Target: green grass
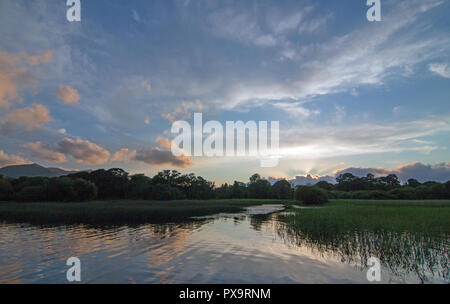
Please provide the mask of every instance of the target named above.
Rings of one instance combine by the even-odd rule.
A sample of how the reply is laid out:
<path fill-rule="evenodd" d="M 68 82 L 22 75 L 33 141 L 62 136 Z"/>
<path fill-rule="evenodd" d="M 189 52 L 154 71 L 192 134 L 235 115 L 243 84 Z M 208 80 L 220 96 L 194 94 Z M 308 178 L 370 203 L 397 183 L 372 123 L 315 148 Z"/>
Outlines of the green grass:
<path fill-rule="evenodd" d="M 187 200 L 179 201 L 169 201 L 165 202 L 157 201 L 135 201 L 131 200 L 113 201 L 99 201 L 76 203 L 61 203 L 53 202 L 31 203 L 0 203 L 0 221 L 21 223 L 46 224 L 74 224 L 78 223 L 115 225 L 124 224 L 156 223 L 179 222 L 184 221 L 194 216 L 202 216 L 225 212 L 230 213 L 238 212 L 242 211 L 244 207 L 266 204 L 274 204 L 286 202 L 282 200 L 261 200 L 253 199 L 241 200 L 223 200 L 191 201 Z"/>
<path fill-rule="evenodd" d="M 450 270 L 449 266 L 450 256 L 449 246 L 450 220 L 450 201 L 372 201 L 350 200 L 334 200 L 322 207 L 298 210 L 294 209 L 293 214 L 283 217 L 279 230 L 279 235 L 301 246 L 306 246 L 323 254 L 332 254 L 349 263 L 356 263 L 362 267 L 367 267 L 368 257 L 378 257 L 383 265 L 387 267 L 395 274 L 401 276 L 408 274 L 415 275 L 419 282 L 425 282 L 434 276 L 448 281 Z"/>
<path fill-rule="evenodd" d="M 295 210 L 295 215 L 286 216 L 286 222 L 291 226 L 305 231 L 318 232 L 324 231 L 344 232 L 357 229 L 361 230 L 378 231 L 383 230 L 401 232 L 418 232 L 430 234 L 450 233 L 450 201 L 372 201 L 350 200 L 333 200 L 322 208 L 316 208 Z"/>

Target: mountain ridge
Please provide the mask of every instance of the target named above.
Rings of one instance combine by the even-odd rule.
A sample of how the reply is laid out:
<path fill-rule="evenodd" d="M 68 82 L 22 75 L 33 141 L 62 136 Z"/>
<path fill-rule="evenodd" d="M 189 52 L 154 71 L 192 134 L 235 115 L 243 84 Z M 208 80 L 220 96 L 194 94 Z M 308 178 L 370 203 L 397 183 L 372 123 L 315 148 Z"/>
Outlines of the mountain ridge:
<path fill-rule="evenodd" d="M 3 175 L 5 177 L 15 178 L 24 177 L 56 177 L 63 176 L 74 173 L 79 171 L 72 171 L 66 170 L 59 168 L 48 167 L 48 168 L 35 163 L 32 164 L 16 165 L 7 166 L 0 168 L 0 175 Z"/>

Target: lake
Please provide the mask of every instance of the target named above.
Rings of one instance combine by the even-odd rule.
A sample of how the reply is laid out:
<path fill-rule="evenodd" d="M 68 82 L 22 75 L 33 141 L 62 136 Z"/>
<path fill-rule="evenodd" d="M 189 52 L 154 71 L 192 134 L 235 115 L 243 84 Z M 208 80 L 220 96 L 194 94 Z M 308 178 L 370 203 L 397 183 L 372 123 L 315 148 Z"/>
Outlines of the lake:
<path fill-rule="evenodd" d="M 149 224 L 136 226 L 106 227 L 97 227 L 78 225 L 49 227 L 6 223 L 0 224 L 0 283 L 66 283 L 67 259 L 71 257 L 81 258 L 81 283 L 290 283 L 368 283 L 366 275 L 369 268 L 360 261 L 359 254 L 364 250 L 340 251 L 341 246 L 320 246 L 296 235 L 284 225 L 283 217 L 286 213 L 275 205 L 236 215 L 222 214 L 217 216 L 200 218 L 184 223 L 159 225 Z M 385 259 L 381 269 L 381 283 L 419 283 L 425 278 L 427 283 L 449 283 L 447 260 L 441 261 L 448 255 L 448 239 L 437 240 L 444 256 L 437 250 L 440 268 L 433 272 L 424 269 L 418 275 L 418 268 L 408 269 L 408 263 L 399 259 Z M 377 236 L 366 236 L 370 241 Z M 362 245 L 368 243 L 360 240 Z M 427 263 L 426 257 L 422 262 Z"/>

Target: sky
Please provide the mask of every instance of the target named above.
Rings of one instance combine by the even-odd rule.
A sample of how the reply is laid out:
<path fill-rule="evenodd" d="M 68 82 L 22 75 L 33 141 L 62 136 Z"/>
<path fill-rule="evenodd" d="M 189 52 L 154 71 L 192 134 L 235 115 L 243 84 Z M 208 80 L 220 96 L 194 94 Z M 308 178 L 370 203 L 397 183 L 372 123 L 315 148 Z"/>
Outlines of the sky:
<path fill-rule="evenodd" d="M 396 172 L 405 177 L 450 181 L 449 139 L 450 132 L 450 0 L 381 0 L 382 22 L 368 22 L 366 0 L 264 1 L 166 0 L 158 1 L 81 0 L 81 22 L 68 22 L 66 0 L 27 1 L 1 0 L 0 5 L 0 166 L 29 163 L 78 170 L 120 167 L 132 173 L 143 173 L 151 176 L 164 169 L 174 169 L 184 173 L 193 172 L 217 183 L 247 180 L 256 171 L 263 176 L 292 178 L 298 175 L 332 176 L 348 168 L 359 174 Z M 277 167 L 261 169 L 259 159 L 252 157 L 203 157 L 175 156 L 170 150 L 172 122 L 178 120 L 192 121 L 194 112 L 203 113 L 203 121 L 280 121 L 280 160 Z"/>

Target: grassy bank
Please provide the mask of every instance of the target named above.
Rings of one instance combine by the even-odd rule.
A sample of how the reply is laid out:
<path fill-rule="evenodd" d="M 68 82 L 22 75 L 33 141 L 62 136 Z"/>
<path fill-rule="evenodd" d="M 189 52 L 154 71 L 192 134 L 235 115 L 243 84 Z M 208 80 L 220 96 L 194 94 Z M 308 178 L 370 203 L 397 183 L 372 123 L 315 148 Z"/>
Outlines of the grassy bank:
<path fill-rule="evenodd" d="M 382 265 L 388 268 L 394 275 L 402 277 L 412 276 L 422 283 L 439 278 L 448 282 L 450 270 L 449 265 L 450 257 L 448 240 L 450 231 L 450 201 L 389 201 L 334 200 L 323 207 L 297 210 L 284 218 L 286 225 L 280 225 L 279 234 L 290 241 L 302 246 L 306 246 L 322 254 L 330 254 L 336 256 L 341 260 L 367 268 L 369 257 L 376 257 L 380 259 Z"/>
<path fill-rule="evenodd" d="M 295 210 L 295 214 L 286 217 L 286 222 L 291 226 L 305 232 L 313 232 L 317 233 L 326 232 L 331 232 L 335 233 L 352 231 L 356 229 L 360 230 L 377 231 L 382 230 L 400 232 L 420 232 L 429 234 L 444 233 L 450 233 L 450 201 L 389 201 L 333 200 L 322 208 L 316 208 Z"/>
<path fill-rule="evenodd" d="M 191 201 L 187 200 L 179 201 L 99 201 L 76 203 L 57 203 L 53 202 L 31 203 L 0 203 L 0 221 L 14 222 L 18 223 L 51 224 L 73 224 L 77 223 L 94 224 L 130 224 L 180 222 L 194 216 L 202 216 L 225 212 L 232 213 L 242 211 L 244 207 L 266 204 L 282 204 L 286 202 L 282 200 L 254 200 L 256 199 L 244 200 L 240 199 L 238 200 L 225 200 Z"/>

